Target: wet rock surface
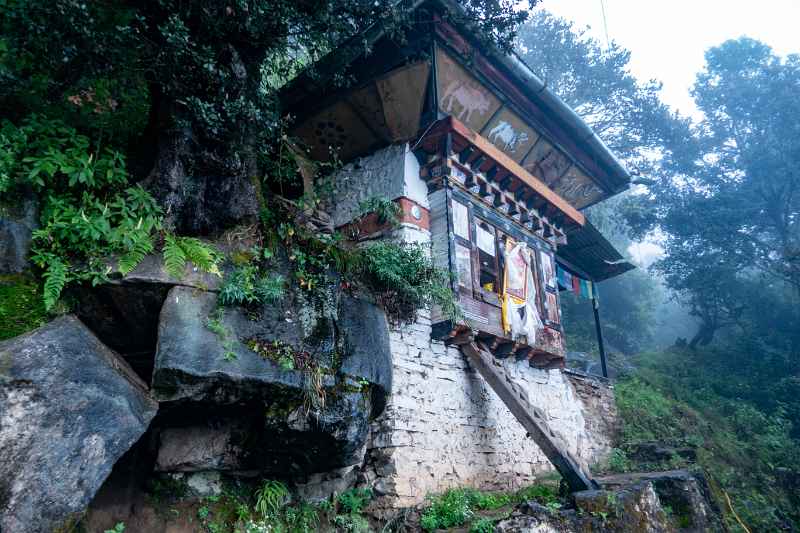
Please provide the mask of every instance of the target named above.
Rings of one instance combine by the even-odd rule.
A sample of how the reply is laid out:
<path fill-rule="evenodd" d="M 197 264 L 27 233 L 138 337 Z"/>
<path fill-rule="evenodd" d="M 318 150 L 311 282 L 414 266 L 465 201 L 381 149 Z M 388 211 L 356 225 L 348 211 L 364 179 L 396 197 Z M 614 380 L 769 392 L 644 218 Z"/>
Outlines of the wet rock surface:
<path fill-rule="evenodd" d="M 145 433 L 159 406 L 148 394 L 146 386 L 120 357 L 106 347 L 74 316 L 64 316 L 28 334 L 0 343 L 0 494 L 0 530 L 11 532 L 49 532 L 61 527 L 84 509 L 111 471 L 114 463 Z"/>
<path fill-rule="evenodd" d="M 30 250 L 32 233 L 38 226 L 38 204 L 33 194 L 24 194 L 20 197 L 11 199 L 0 203 L 0 274 L 13 273 L 20 273 L 31 267 L 27 258 Z"/>
<path fill-rule="evenodd" d="M 361 464 L 371 416 L 383 408 L 373 406 L 373 397 L 383 402 L 390 382 L 388 362 L 372 361 L 382 354 L 388 359 L 388 329 L 382 313 L 350 298 L 343 318 L 336 294 L 313 304 L 301 293 L 289 290 L 281 301 L 255 309 L 219 307 L 215 293 L 177 286 L 170 290 L 161 312 L 152 387 L 165 410 L 165 428 L 157 467 L 162 471 L 195 471 L 215 469 L 251 475 L 303 476 Z M 367 340 L 352 341 L 340 332 L 350 328 L 371 332 Z M 188 437 L 199 439 L 197 449 L 177 444 Z"/>

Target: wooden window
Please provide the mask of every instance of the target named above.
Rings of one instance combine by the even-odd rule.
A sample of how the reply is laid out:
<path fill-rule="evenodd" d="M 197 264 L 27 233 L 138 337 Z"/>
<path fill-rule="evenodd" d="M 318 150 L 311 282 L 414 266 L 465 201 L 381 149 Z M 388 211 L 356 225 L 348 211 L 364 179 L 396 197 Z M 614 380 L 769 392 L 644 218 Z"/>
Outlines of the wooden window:
<path fill-rule="evenodd" d="M 494 227 L 479 219 L 476 219 L 476 254 L 479 272 L 479 287 L 485 291 L 499 294 L 501 287 L 501 283 L 499 257 L 499 252 L 497 244 L 497 232 Z"/>
<path fill-rule="evenodd" d="M 478 215 L 478 209 L 469 202 L 451 199 L 452 261 L 462 305 L 470 314 L 491 324 L 491 331 L 500 328 L 499 320 L 504 276 L 506 243 L 509 239 L 518 240 L 508 235 L 496 225 Z M 525 239 L 531 251 L 530 267 L 535 293 L 534 304 L 542 321 L 556 330 L 560 330 L 560 322 L 554 254 L 540 245 L 536 239 Z"/>

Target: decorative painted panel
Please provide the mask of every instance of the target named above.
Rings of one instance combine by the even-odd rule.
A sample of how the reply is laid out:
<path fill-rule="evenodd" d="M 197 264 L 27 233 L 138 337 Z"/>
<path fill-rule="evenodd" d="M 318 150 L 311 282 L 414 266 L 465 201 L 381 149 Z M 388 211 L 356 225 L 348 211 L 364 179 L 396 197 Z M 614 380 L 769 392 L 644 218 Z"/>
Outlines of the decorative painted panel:
<path fill-rule="evenodd" d="M 596 202 L 604 197 L 604 192 L 584 173 L 579 168 L 572 166 L 562 178 L 555 183 L 552 187 L 556 192 L 574 206 L 579 209 Z"/>
<path fill-rule="evenodd" d="M 352 106 L 345 101 L 339 101 L 319 114 L 309 119 L 297 128 L 294 133 L 311 147 L 311 155 L 315 160 L 325 161 L 329 159 L 331 151 L 338 152 L 340 159 L 347 160 L 353 156 L 367 151 L 376 141 L 375 136 L 353 110 Z"/>
<path fill-rule="evenodd" d="M 437 89 L 439 101 L 439 107 L 443 112 L 454 116 L 475 131 L 481 131 L 492 116 L 501 106 L 499 99 L 488 89 L 469 74 L 443 51 L 437 50 Z"/>
<path fill-rule="evenodd" d="M 520 162 L 539 138 L 539 134 L 516 115 L 506 108 L 502 108 L 483 129 L 482 135 L 517 162 Z"/>
<path fill-rule="evenodd" d="M 524 160 L 522 166 L 532 174 L 543 181 L 549 186 L 552 186 L 569 167 L 571 164 L 567 156 L 557 149 L 544 139 L 540 139 L 539 141 Z"/>

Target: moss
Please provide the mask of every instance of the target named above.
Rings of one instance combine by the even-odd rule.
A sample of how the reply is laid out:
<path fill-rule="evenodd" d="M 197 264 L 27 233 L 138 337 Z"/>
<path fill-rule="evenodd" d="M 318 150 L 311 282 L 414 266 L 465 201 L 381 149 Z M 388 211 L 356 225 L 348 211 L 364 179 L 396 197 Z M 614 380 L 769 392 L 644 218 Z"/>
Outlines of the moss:
<path fill-rule="evenodd" d="M 11 338 L 23 334 L 44 324 L 47 320 L 47 316 L 39 287 L 35 280 L 30 275 L 1 275 L 0 280 L 0 340 Z"/>

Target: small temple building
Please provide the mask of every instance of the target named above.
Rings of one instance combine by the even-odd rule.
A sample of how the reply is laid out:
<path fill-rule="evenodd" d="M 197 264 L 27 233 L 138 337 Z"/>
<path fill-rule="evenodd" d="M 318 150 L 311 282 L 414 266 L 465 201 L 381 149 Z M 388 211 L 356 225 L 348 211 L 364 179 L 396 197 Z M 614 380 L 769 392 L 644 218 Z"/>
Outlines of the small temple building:
<path fill-rule="evenodd" d="M 392 392 L 386 410 L 374 421 L 368 447 L 369 481 L 392 507 L 418 502 L 428 493 L 463 484 L 492 488 L 520 487 L 551 467 L 553 457 L 526 437 L 526 432 L 464 359 L 455 340 L 467 334 L 495 357 L 512 389 L 566 446 L 571 457 L 584 465 L 602 460 L 612 445 L 602 419 L 613 406 L 602 390 L 587 391 L 578 375 L 565 371 L 566 337 L 560 310 L 560 289 L 591 291 L 592 285 L 633 268 L 585 217 L 583 210 L 627 189 L 630 179 L 626 170 L 591 129 L 518 56 L 505 54 L 480 36 L 457 3 L 447 0 L 430 0 L 414 4 L 405 40 L 395 40 L 378 24 L 337 48 L 286 87 L 281 98 L 293 117 L 292 133 L 315 160 L 326 161 L 335 155 L 344 165 L 334 173 L 330 212 L 337 228 L 357 221 L 364 201 L 373 198 L 392 200 L 401 207 L 401 223 L 390 238 L 430 245 L 435 263 L 451 272 L 461 314 L 454 318 L 437 309 L 391 332 Z"/>

